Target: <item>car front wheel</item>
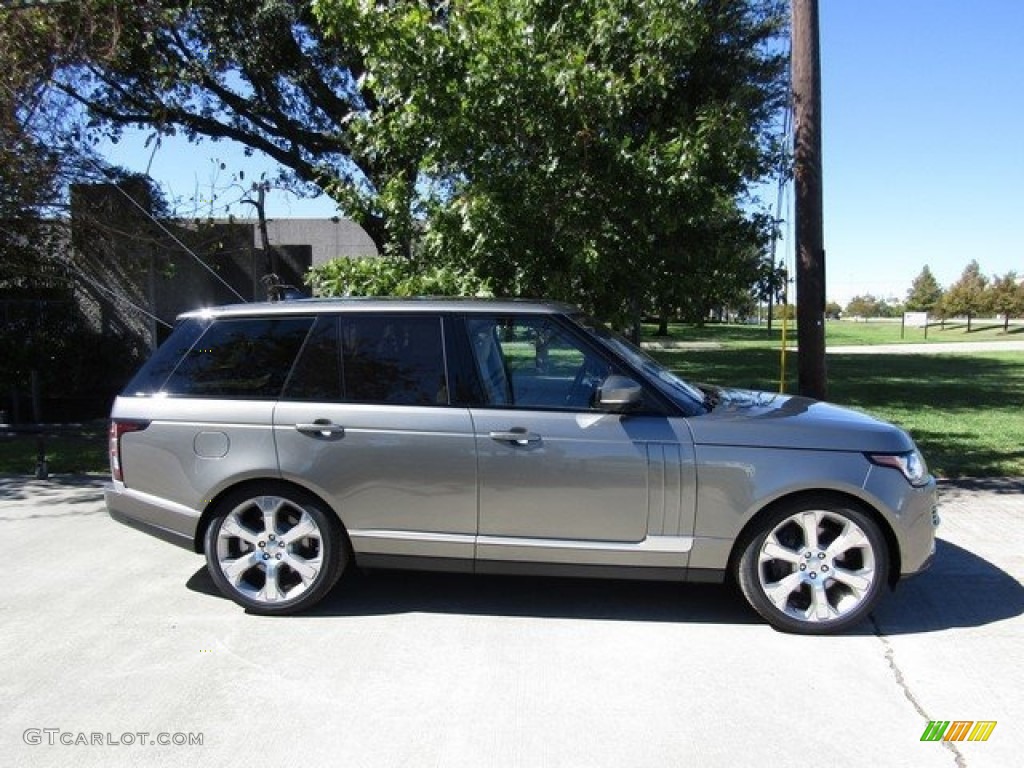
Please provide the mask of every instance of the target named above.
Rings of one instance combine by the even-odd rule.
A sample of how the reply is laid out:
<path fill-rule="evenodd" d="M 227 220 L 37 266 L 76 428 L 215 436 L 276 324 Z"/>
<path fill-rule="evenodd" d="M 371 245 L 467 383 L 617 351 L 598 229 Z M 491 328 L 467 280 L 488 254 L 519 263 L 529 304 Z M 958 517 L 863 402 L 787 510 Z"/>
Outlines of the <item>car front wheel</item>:
<path fill-rule="evenodd" d="M 340 525 L 332 513 L 314 498 L 290 488 L 269 486 L 255 487 L 227 496 L 218 507 L 219 514 L 210 523 L 205 536 L 205 551 L 208 568 L 215 583 L 224 594 L 253 613 L 268 615 L 281 615 L 299 612 L 318 602 L 334 585 L 344 569 L 347 560 Z"/>
<path fill-rule="evenodd" d="M 879 527 L 871 517 L 851 505 L 832 499 L 806 499 L 777 509 L 766 515 L 746 540 L 736 566 L 737 581 L 748 602 L 769 623 L 780 630 L 804 634 L 824 634 L 841 631 L 865 619 L 880 597 L 887 578 L 889 563 L 887 546 Z"/>

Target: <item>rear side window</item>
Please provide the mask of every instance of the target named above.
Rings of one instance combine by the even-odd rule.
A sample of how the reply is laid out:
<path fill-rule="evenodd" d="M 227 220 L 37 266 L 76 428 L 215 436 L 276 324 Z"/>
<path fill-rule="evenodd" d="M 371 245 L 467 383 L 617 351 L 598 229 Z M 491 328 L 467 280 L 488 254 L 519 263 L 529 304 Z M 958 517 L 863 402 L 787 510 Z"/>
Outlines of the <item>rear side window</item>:
<path fill-rule="evenodd" d="M 318 318 L 313 329 L 309 335 L 287 383 L 283 398 L 290 400 L 330 402 L 341 400 L 341 355 L 339 341 L 339 321 L 336 316 L 326 315 Z"/>
<path fill-rule="evenodd" d="M 177 365 L 193 346 L 209 325 L 209 320 L 196 317 L 192 317 L 180 321 L 169 336 L 129 382 L 122 394 L 131 397 L 149 396 L 159 392 Z"/>
<path fill-rule="evenodd" d="M 313 322 L 312 318 L 274 317 L 270 318 L 217 319 L 187 352 L 165 382 L 161 391 L 171 396 L 220 397 L 251 399 L 277 399 L 294 361 Z"/>
<path fill-rule="evenodd" d="M 439 317 L 394 317 L 371 315 L 342 320 L 342 363 L 344 396 L 347 401 L 430 405 L 447 404 L 448 400 L 440 323 Z"/>
<path fill-rule="evenodd" d="M 449 401 L 440 317 L 363 314 L 347 314 L 336 318 L 321 317 L 306 342 L 283 396 L 290 400 L 314 400 L 388 404 L 447 405 Z"/>

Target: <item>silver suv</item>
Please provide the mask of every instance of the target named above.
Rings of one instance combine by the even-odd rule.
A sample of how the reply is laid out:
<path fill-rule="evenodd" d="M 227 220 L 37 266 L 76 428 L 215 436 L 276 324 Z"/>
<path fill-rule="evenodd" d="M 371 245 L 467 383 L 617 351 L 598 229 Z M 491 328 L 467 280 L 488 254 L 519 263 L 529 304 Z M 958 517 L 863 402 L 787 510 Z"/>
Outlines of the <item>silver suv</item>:
<path fill-rule="evenodd" d="M 898 428 L 856 412 L 798 397 L 693 386 L 570 305 L 492 300 L 368 300 L 346 299 L 235 306 L 189 313 L 114 402 L 109 439 L 113 481 L 105 497 L 112 517 L 205 555 L 212 578 L 224 594 L 256 614 L 286 614 L 309 608 L 323 597 L 350 566 L 717 582 L 733 577 L 752 607 L 777 629 L 806 633 L 836 632 L 864 619 L 887 585 L 923 569 L 934 554 L 935 484 L 911 438 Z"/>

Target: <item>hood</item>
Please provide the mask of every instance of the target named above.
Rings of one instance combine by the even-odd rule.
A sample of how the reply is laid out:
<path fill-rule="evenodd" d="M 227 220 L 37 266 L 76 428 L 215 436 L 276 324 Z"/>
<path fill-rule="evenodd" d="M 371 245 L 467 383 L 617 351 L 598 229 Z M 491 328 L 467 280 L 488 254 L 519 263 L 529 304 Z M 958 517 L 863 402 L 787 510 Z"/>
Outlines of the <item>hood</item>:
<path fill-rule="evenodd" d="M 695 444 L 890 453 L 904 452 L 914 449 L 914 443 L 907 433 L 893 425 L 857 411 L 808 398 L 747 390 L 705 388 L 714 407 L 710 412 L 688 419 Z"/>

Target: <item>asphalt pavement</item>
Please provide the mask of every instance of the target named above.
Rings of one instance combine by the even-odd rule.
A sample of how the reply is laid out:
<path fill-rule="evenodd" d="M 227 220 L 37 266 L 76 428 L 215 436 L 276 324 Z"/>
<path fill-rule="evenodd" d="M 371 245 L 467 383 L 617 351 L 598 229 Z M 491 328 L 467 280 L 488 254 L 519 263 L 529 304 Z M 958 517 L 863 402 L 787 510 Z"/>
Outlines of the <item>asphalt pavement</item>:
<path fill-rule="evenodd" d="M 10 558 L 0 601 L 0 763 L 6 766 L 337 766 L 341 767 L 666 766 L 1007 766 L 1017 764 L 1024 745 L 1024 481 L 973 481 L 943 486 L 937 559 L 932 569 L 888 594 L 869 622 L 840 637 L 808 638 L 780 634 L 761 622 L 730 587 L 399 573 L 352 574 L 311 614 L 280 619 L 251 616 L 217 594 L 199 557 L 111 521 L 102 506 L 101 481 L 58 477 L 45 481 L 0 477 L 0 530 Z M 922 742 L 929 721 L 934 721 L 996 721 L 988 741 Z"/>

